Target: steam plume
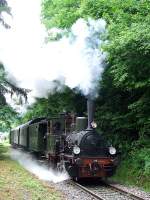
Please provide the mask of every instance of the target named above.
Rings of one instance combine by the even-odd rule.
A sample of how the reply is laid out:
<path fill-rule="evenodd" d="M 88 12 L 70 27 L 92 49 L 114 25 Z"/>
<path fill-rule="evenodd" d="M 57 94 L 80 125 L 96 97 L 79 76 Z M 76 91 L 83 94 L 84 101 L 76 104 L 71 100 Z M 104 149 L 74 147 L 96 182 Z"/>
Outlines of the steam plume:
<path fill-rule="evenodd" d="M 29 153 L 25 153 L 19 150 L 12 149 L 11 152 L 11 158 L 17 161 L 26 169 L 37 176 L 38 178 L 42 180 L 51 181 L 55 183 L 60 182 L 64 180 L 70 179 L 66 172 L 62 173 L 57 173 L 53 170 L 49 168 L 49 169 L 44 165 L 40 165 Z"/>
<path fill-rule="evenodd" d="M 47 35 L 43 26 L 40 22 L 40 0 L 13 0 L 9 2 L 12 9 L 13 19 L 11 23 L 11 30 L 5 30 L 1 25 L 0 40 L 1 47 L 0 50 L 0 59 L 5 65 L 9 73 L 9 78 L 14 80 L 17 79 L 18 86 L 32 90 L 31 97 L 46 97 L 48 93 L 52 91 L 55 86 L 53 82 L 55 80 L 60 80 L 61 76 L 61 83 L 66 85 L 72 88 L 77 87 L 86 95 L 92 92 L 96 96 L 96 89 L 98 81 L 100 78 L 104 68 L 105 64 L 106 53 L 101 50 L 103 42 L 102 35 L 106 34 L 106 22 L 102 19 L 97 20 L 89 19 L 87 21 L 83 19 L 78 19 L 72 27 L 71 27 L 69 36 L 64 36 L 58 41 L 54 41 L 44 44 L 44 40 Z M 53 29 L 48 31 L 52 33 L 57 32 L 61 35 L 62 30 Z"/>

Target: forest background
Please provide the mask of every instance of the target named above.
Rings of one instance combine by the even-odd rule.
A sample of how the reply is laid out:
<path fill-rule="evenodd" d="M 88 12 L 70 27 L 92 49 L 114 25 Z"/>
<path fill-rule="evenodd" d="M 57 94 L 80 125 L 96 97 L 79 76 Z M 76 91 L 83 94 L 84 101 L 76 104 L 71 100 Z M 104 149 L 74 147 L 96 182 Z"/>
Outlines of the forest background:
<path fill-rule="evenodd" d="M 69 29 L 76 20 L 80 18 L 86 19 L 91 18 L 98 19 L 102 18 L 106 20 L 108 33 L 107 37 L 108 43 L 103 48 L 108 54 L 107 66 L 104 71 L 100 84 L 99 95 L 95 101 L 96 106 L 95 119 L 98 124 L 98 128 L 121 153 L 122 159 L 119 169 L 116 175 L 115 179 L 131 184 L 142 186 L 149 191 L 150 185 L 149 181 L 150 171 L 150 1 L 148 0 L 61 0 L 43 0 L 42 5 L 42 20 L 48 30 L 53 27 Z M 62 92 L 54 92 L 49 94 L 48 98 L 37 98 L 35 103 L 29 107 L 26 114 L 21 118 L 6 102 L 4 94 L 17 92 L 18 95 L 26 97 L 27 90 L 16 87 L 7 80 L 4 66 L 0 64 L 0 123 L 1 131 L 6 131 L 13 125 L 19 124 L 40 116 L 44 116 L 48 117 L 55 115 L 64 110 L 68 111 L 72 111 L 80 115 L 86 114 L 86 98 L 76 88 L 71 89 L 66 86 Z M 0 1 L 0 14 L 3 10 L 10 11 L 5 1 Z M 9 27 L 0 16 L 0 21 L 7 29 Z"/>

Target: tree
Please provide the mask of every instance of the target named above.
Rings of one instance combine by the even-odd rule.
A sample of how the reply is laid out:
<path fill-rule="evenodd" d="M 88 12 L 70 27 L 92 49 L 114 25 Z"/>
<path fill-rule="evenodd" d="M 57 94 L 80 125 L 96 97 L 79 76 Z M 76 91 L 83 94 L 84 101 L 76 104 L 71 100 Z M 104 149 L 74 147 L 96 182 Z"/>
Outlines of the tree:
<path fill-rule="evenodd" d="M 5 94 L 10 94 L 11 97 L 14 93 L 15 94 L 20 98 L 20 102 L 23 102 L 23 97 L 26 101 L 27 100 L 27 96 L 28 90 L 20 88 L 11 83 L 7 78 L 3 65 L 1 63 L 0 68 L 0 131 L 5 131 L 11 128 L 12 123 L 15 123 L 18 117 L 18 115 L 16 111 L 7 104 Z"/>
<path fill-rule="evenodd" d="M 70 111 L 75 113 L 79 116 L 82 116 L 86 111 L 86 100 L 84 96 L 76 89 L 73 89 L 73 90 L 66 86 L 62 91 L 56 91 L 52 94 L 49 94 L 48 99 L 42 98 L 37 98 L 35 103 L 31 106 L 29 107 L 27 112 L 24 117 L 23 122 L 25 122 L 32 119 L 40 116 L 41 117 L 47 117 L 58 116 L 59 113 L 66 111 Z"/>
<path fill-rule="evenodd" d="M 18 96 L 26 98 L 24 99 L 27 100 L 27 94 L 29 91 L 29 90 L 17 87 L 13 82 L 12 84 L 10 80 L 8 80 L 8 79 L 5 72 L 4 68 L 2 64 L 0 64 L 0 105 L 4 105 L 8 104 L 6 102 L 5 96 L 3 96 L 7 93 L 8 93 L 12 96 L 14 93 Z"/>
<path fill-rule="evenodd" d="M 15 125 L 19 119 L 17 111 L 16 113 L 15 110 L 8 105 L 4 106 L 1 106 L 0 104 L 0 130 L 1 132 L 8 131 L 10 130 L 13 124 Z"/>
<path fill-rule="evenodd" d="M 44 0 L 42 3 L 42 13 L 43 21 L 46 26 L 48 29 L 52 27 L 63 28 L 67 28 L 71 26 L 79 17 L 79 15 L 77 11 L 80 4 L 81 0 L 62 0 L 64 1 L 56 0 Z"/>
<path fill-rule="evenodd" d="M 48 28 L 55 26 L 61 28 L 69 28 L 79 17 L 86 18 L 91 17 L 95 19 L 103 18 L 107 21 L 108 35 L 108 43 L 103 47 L 108 53 L 108 65 L 105 70 L 101 84 L 101 89 L 99 92 L 99 97 L 97 100 L 97 112 L 96 114 L 99 120 L 99 128 L 105 132 L 110 132 L 111 135 L 117 137 L 124 137 L 130 140 L 139 138 L 143 133 L 147 135 L 149 131 L 149 116 L 150 112 L 149 108 L 150 78 L 149 80 L 150 68 L 149 63 L 150 47 L 149 43 L 150 31 L 150 5 L 148 1 L 128 0 L 124 1 L 120 0 L 90 0 L 74 1 L 65 0 L 61 1 L 57 0 L 43 0 L 43 20 Z M 121 142 L 117 138 L 118 143 Z"/>

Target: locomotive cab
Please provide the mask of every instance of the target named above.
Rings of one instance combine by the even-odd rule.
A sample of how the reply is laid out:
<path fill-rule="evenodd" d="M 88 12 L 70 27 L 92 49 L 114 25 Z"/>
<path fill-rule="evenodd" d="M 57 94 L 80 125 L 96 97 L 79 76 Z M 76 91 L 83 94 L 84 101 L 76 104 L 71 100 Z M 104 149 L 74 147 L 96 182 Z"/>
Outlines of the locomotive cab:
<path fill-rule="evenodd" d="M 73 123 L 72 116 L 69 114 L 71 113 L 62 113 L 58 116 L 60 117 L 54 117 L 50 119 L 48 123 L 47 140 L 47 157 L 50 163 L 50 165 L 54 167 L 55 168 L 61 161 L 62 155 L 60 154 L 64 152 L 65 144 L 65 140 L 67 135 L 69 135 L 72 128 L 72 121 Z"/>

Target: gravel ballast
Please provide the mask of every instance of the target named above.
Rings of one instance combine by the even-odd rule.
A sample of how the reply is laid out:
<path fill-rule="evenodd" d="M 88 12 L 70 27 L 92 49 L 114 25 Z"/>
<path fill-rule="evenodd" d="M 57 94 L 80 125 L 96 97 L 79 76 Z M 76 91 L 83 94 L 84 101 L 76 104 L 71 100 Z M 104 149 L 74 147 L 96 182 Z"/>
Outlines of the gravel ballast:
<path fill-rule="evenodd" d="M 51 181 L 50 185 L 52 185 L 58 190 L 63 193 L 64 199 L 69 200 L 80 200 L 78 199 L 87 200 L 97 200 L 93 196 L 87 193 L 81 189 L 77 186 L 73 185 L 71 180 L 67 180 L 57 183 L 52 183 Z M 111 185 L 115 185 L 114 186 L 119 188 L 123 190 L 138 196 L 141 197 L 146 200 L 150 200 L 150 193 L 146 192 L 143 191 L 138 188 L 129 186 L 129 187 L 116 183 L 111 183 Z"/>
<path fill-rule="evenodd" d="M 138 188 L 133 186 L 125 186 L 121 184 L 115 183 L 111 183 L 111 185 L 123 190 L 130 193 L 142 198 L 146 200 L 150 200 L 150 192 L 146 192 L 141 189 Z"/>
<path fill-rule="evenodd" d="M 55 183 L 51 183 L 55 188 L 64 194 L 64 199 L 69 200 L 95 200 L 97 199 L 91 196 L 93 195 L 88 194 L 84 191 L 78 187 L 70 183 L 72 182 L 69 180 L 65 180 L 65 181 L 57 183 L 53 184 Z"/>

